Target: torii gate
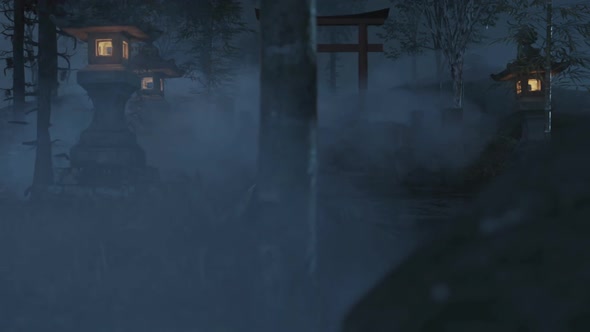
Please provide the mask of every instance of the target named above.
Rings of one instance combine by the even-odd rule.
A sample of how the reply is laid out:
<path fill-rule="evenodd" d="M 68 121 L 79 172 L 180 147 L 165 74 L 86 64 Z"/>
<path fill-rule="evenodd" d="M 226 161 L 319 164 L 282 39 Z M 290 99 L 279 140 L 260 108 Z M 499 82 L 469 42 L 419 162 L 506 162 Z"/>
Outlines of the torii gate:
<path fill-rule="evenodd" d="M 389 14 L 389 8 L 379 10 L 351 15 L 321 16 L 317 16 L 317 26 L 358 26 L 358 44 L 317 44 L 317 52 L 323 53 L 340 52 L 358 52 L 359 93 L 363 94 L 367 89 L 368 75 L 368 52 L 383 52 L 383 44 L 368 44 L 368 26 L 380 26 L 384 24 Z M 257 19 L 260 19 L 260 9 L 255 9 Z"/>

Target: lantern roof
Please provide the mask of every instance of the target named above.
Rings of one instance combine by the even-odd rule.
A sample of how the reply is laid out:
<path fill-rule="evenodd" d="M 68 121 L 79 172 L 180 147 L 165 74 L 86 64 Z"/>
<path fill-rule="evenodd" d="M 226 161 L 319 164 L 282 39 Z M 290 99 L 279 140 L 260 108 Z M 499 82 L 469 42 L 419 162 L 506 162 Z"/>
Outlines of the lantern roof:
<path fill-rule="evenodd" d="M 494 81 L 514 81 L 524 76 L 543 76 L 545 73 L 545 68 L 539 65 L 532 69 L 514 62 L 507 65 L 506 69 L 499 73 L 490 75 Z M 551 68 L 551 74 L 554 75 L 558 74 L 562 72 L 568 68 L 570 64 L 569 62 L 553 62 Z"/>
<path fill-rule="evenodd" d="M 182 77 L 184 73 L 176 64 L 174 59 L 164 60 L 159 54 L 158 48 L 152 44 L 147 44 L 143 47 L 142 47 L 137 55 L 130 59 L 129 64 L 130 68 L 138 73 L 152 72 L 161 74 L 168 78 L 175 78 Z"/>

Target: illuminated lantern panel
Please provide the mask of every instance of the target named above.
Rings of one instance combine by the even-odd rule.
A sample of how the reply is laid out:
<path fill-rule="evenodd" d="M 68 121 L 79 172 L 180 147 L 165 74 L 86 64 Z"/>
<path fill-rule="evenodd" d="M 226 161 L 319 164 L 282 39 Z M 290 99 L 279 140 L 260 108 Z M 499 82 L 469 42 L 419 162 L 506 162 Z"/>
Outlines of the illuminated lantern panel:
<path fill-rule="evenodd" d="M 537 91 L 541 91 L 541 81 L 538 79 L 528 79 L 528 91 L 534 92 Z"/>
<path fill-rule="evenodd" d="M 538 79 L 528 79 L 527 83 L 527 87 L 526 91 L 529 92 L 536 92 L 541 91 L 541 81 Z M 521 95 L 523 91 L 522 88 L 522 81 L 517 81 L 516 84 L 516 90 L 517 94 Z"/>
<path fill-rule="evenodd" d="M 144 77 L 142 80 L 142 90 L 152 90 L 154 87 L 154 81 L 153 77 Z"/>
<path fill-rule="evenodd" d="M 113 46 L 112 39 L 97 39 L 96 42 L 96 55 L 99 56 L 112 56 L 113 54 Z"/>
<path fill-rule="evenodd" d="M 124 59 L 128 59 L 129 57 L 129 46 L 127 42 L 125 41 L 122 42 L 123 57 Z"/>

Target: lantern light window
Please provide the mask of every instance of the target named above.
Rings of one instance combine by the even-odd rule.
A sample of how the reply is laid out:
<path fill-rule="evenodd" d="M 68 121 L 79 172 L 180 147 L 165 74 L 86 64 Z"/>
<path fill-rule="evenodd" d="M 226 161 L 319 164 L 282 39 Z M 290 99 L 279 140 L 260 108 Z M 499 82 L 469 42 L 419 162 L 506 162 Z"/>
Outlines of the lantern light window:
<path fill-rule="evenodd" d="M 96 40 L 96 55 L 99 56 L 112 56 L 113 54 L 113 46 L 112 39 L 100 39 Z"/>
<path fill-rule="evenodd" d="M 528 79 L 528 91 L 533 92 L 537 91 L 541 91 L 541 81 L 538 79 Z"/>
<path fill-rule="evenodd" d="M 541 84 L 541 80 L 537 79 L 528 79 L 527 82 L 526 92 L 537 92 L 541 91 L 542 86 Z M 519 96 L 523 92 L 522 83 L 524 81 L 517 81 L 516 84 L 516 92 Z"/>
<path fill-rule="evenodd" d="M 129 57 L 129 46 L 127 42 L 125 41 L 122 42 L 123 57 L 124 59 L 128 59 Z"/>
<path fill-rule="evenodd" d="M 154 82 L 153 77 L 144 77 L 142 80 L 142 89 L 145 90 L 150 90 L 154 88 Z"/>

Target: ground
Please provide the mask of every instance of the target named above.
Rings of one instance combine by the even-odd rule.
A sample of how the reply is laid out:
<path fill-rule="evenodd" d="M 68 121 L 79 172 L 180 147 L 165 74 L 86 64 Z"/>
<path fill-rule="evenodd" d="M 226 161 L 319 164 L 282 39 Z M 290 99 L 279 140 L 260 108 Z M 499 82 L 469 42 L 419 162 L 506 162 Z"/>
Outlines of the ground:
<path fill-rule="evenodd" d="M 589 118 L 583 115 L 557 114 L 555 120 L 557 125 L 550 143 L 521 151 L 518 159 L 501 175 L 495 179 L 476 201 L 470 214 L 457 223 L 451 235 L 433 243 L 418 251 L 385 278 L 365 297 L 351 311 L 344 324 L 344 331 L 475 331 L 585 331 L 589 329 L 590 297 L 586 285 L 590 267 L 588 260 L 590 253 L 587 247 L 590 193 L 584 184 L 590 182 L 590 160 L 585 151 Z"/>
<path fill-rule="evenodd" d="M 202 105 L 188 103 L 171 107 L 172 112 L 147 116 L 155 126 L 138 129 L 139 140 L 147 151 L 150 163 L 160 169 L 165 180 L 159 195 L 133 201 L 88 201 L 75 203 L 64 201 L 38 206 L 18 200 L 32 173 L 32 149 L 19 143 L 35 137 L 30 125 L 11 124 L 9 155 L 0 155 L 10 162 L 3 198 L 0 243 L 1 294 L 0 311 L 11 313 L 0 320 L 0 329 L 4 331 L 38 330 L 85 331 L 128 330 L 186 332 L 204 329 L 256 331 L 262 316 L 259 306 L 265 286 L 257 282 L 262 279 L 256 255 L 262 240 L 277 235 L 272 233 L 259 234 L 238 218 L 253 181 L 256 144 L 256 128 L 252 110 L 239 110 L 234 114 L 209 113 Z M 389 155 L 392 145 L 381 133 L 371 136 L 344 125 L 328 136 L 321 137 L 320 156 L 335 156 L 337 167 L 330 168 L 325 158 L 321 163 L 320 186 L 320 286 L 323 302 L 325 331 L 336 331 L 343 315 L 377 280 L 419 246 L 454 229 L 459 212 L 464 212 L 468 203 L 475 212 L 488 216 L 501 209 L 481 202 L 501 202 L 499 196 L 514 204 L 504 193 L 515 179 L 499 178 L 474 206 L 469 196 L 448 193 L 441 188 L 410 192 L 399 183 L 399 174 Z M 53 118 L 56 139 L 55 153 L 66 152 L 92 115 L 83 101 L 62 104 Z M 358 154 L 370 144 L 374 148 L 369 155 Z M 416 278 L 416 271 L 409 269 L 407 279 Z M 429 138 L 435 141 L 441 137 L 438 131 Z M 434 159 L 425 158 L 420 161 L 426 164 Z M 535 183 L 531 175 L 528 184 Z"/>

